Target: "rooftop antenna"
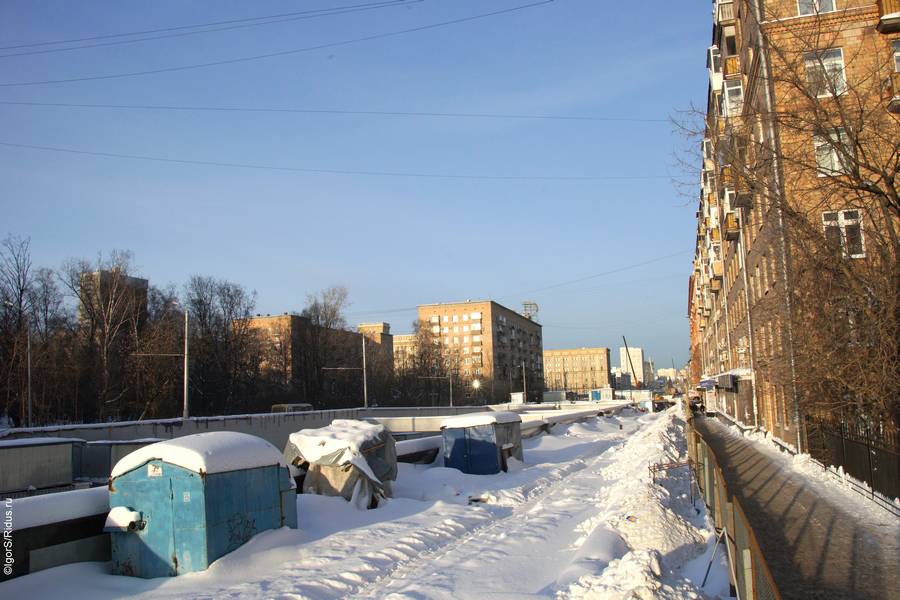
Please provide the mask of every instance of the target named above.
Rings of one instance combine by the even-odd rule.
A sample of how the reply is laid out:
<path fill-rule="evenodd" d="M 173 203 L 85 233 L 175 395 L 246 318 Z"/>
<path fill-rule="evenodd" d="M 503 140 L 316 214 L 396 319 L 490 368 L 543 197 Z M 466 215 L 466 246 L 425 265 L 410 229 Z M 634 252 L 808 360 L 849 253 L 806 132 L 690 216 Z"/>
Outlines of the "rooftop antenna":
<path fill-rule="evenodd" d="M 525 301 L 522 303 L 523 309 L 522 313 L 525 318 L 530 320 L 534 320 L 540 310 L 538 304 L 532 301 Z"/>

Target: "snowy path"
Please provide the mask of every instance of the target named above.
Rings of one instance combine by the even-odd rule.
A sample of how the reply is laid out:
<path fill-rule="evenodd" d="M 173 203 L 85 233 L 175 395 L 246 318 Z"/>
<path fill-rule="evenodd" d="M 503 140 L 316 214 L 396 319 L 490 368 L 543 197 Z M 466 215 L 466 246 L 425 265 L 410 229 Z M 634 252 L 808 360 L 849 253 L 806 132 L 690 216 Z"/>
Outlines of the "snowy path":
<path fill-rule="evenodd" d="M 342 499 L 305 495 L 298 499 L 300 529 L 264 532 L 202 572 L 171 578 L 144 580 L 107 575 L 108 566 L 99 562 L 63 566 L 0 584 L 0 597 L 58 598 L 60 582 L 67 582 L 67 600 L 115 598 L 270 598 L 327 600 L 341 598 L 632 598 L 698 598 L 698 586 L 683 578 L 701 580 L 711 548 L 711 532 L 689 502 L 687 471 L 673 472 L 659 486 L 650 484 L 647 464 L 678 459 L 680 452 L 674 411 L 659 415 L 626 415 L 555 427 L 551 434 L 525 440 L 525 464 L 514 464 L 509 473 L 477 477 L 434 465 L 402 465 L 392 500 L 378 510 L 358 511 Z M 718 559 L 705 592 L 711 598 L 727 589 L 726 568 Z"/>

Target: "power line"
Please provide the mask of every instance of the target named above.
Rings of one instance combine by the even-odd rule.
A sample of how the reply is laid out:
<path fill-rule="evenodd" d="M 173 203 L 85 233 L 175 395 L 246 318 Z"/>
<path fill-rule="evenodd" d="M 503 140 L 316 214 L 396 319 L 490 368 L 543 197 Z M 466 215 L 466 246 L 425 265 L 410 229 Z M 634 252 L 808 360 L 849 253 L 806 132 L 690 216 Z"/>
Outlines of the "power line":
<path fill-rule="evenodd" d="M 521 292 L 515 295 L 522 295 L 531 294 L 593 279 L 643 266 L 685 254 L 694 252 L 693 250 L 687 251 L 682 250 L 677 252 L 658 257 L 641 262 L 628 265 L 615 269 L 579 278 Z"/>
<path fill-rule="evenodd" d="M 541 0 L 539 1 L 508 8 L 420 26 L 345 40 L 283 51 L 216 61 L 148 70 L 61 79 L 24 82 L 8 82 L 0 83 L 0 87 L 19 87 L 116 79 L 190 70 L 248 62 L 318 50 L 354 44 L 381 39 L 448 26 L 519 11 L 551 3 L 556 0 Z"/>
<path fill-rule="evenodd" d="M 226 112 L 309 114 L 358 115 L 371 116 L 437 117 L 444 118 L 503 119 L 617 122 L 634 122 L 667 123 L 669 119 L 660 119 L 624 117 L 567 115 L 484 113 L 417 111 L 389 111 L 367 110 L 325 109 L 258 107 L 227 107 L 176 105 L 103 104 L 52 102 L 0 101 L 0 105 L 61 108 L 179 111 L 194 112 Z"/>
<path fill-rule="evenodd" d="M 164 39 L 183 37 L 232 30 L 249 28 L 294 21 L 304 20 L 396 7 L 422 2 L 425 0 L 390 0 L 382 2 L 376 2 L 360 5 L 287 13 L 294 16 L 279 18 L 272 18 L 258 22 L 246 23 L 203 29 L 195 31 L 183 31 L 147 37 L 101 42 L 58 48 L 48 48 L 4 54 L 0 54 L 0 59 L 4 58 L 64 52 L 68 51 L 128 44 Z M 251 20 L 265 19 L 265 17 L 256 17 Z M 180 29 L 199 26 L 187 26 L 174 29 Z M 128 34 L 112 34 L 118 37 Z"/>
<path fill-rule="evenodd" d="M 627 176 L 619 175 L 597 176 L 511 175 L 488 175 L 411 172 L 292 167 L 247 163 L 186 159 L 145 155 L 92 151 L 79 149 L 16 143 L 0 141 L 0 146 L 98 157 L 148 161 L 154 162 L 244 169 L 321 174 L 416 178 L 431 179 L 491 180 L 504 181 L 587 181 L 673 179 L 667 175 L 645 175 Z"/>
<path fill-rule="evenodd" d="M 611 273 L 620 272 L 628 270 L 677 256 L 683 255 L 688 252 L 680 251 L 672 254 L 668 254 L 630 265 L 625 266 L 615 270 L 604 273 L 588 276 L 567 282 L 551 285 L 539 289 L 549 289 L 569 284 L 594 278 Z M 409 312 L 418 310 L 418 306 L 375 310 L 355 311 L 346 314 L 349 316 L 375 314 L 384 314 Z M 628 283 L 635 283 L 657 279 L 680 277 L 682 275 L 670 275 L 661 277 L 640 279 L 629 282 L 618 282 L 610 285 L 622 285 Z M 543 327 L 578 328 L 576 325 L 552 325 L 542 324 Z M 496 298 L 508 298 L 514 294 L 498 296 Z M 522 292 L 531 294 L 534 290 L 530 292 Z M 585 328 L 592 328 L 588 326 Z"/>
<path fill-rule="evenodd" d="M 119 33 L 96 35 L 87 37 L 29 43 L 7 46 L 0 46 L 0 50 L 5 50 L 85 42 L 98 40 L 184 30 L 264 20 L 323 12 L 349 9 L 378 4 L 401 3 L 407 0 L 385 0 L 381 2 L 372 2 L 364 4 L 339 6 L 327 8 L 307 10 L 244 18 L 216 21 L 190 25 L 175 26 L 153 29 Z M 408 0 L 421 3 L 422 0 Z"/>

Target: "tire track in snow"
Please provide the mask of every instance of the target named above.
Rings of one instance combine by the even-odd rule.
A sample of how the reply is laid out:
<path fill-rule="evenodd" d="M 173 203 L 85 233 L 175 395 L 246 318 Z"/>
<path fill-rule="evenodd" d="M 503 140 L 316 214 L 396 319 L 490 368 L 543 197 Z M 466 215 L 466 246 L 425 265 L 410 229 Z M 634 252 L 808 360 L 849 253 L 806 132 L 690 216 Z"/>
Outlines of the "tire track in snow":
<path fill-rule="evenodd" d="M 478 566 L 484 567 L 489 563 L 502 560 L 509 555 L 497 548 L 499 542 L 511 538 L 518 544 L 538 544 L 546 539 L 547 533 L 557 528 L 559 522 L 573 517 L 596 503 L 600 496 L 595 485 L 572 485 L 572 479 L 585 475 L 590 479 L 602 480 L 602 470 L 612 459 L 609 455 L 626 443 L 629 435 L 647 423 L 635 422 L 636 427 L 631 431 L 625 431 L 598 455 L 591 458 L 581 457 L 570 461 L 532 482 L 519 487 L 511 495 L 509 491 L 491 500 L 500 500 L 499 504 L 506 507 L 509 500 L 518 496 L 522 501 L 513 504 L 510 513 L 469 531 L 464 535 L 401 564 L 383 577 L 360 589 L 352 598 L 420 598 L 426 596 L 414 590 L 410 595 L 403 594 L 402 585 L 418 582 L 423 572 L 429 579 L 428 592 L 435 597 L 454 598 L 453 585 L 440 586 L 449 582 L 450 576 L 446 568 L 427 573 L 430 566 L 454 553 L 463 554 L 468 545 L 480 546 L 476 554 Z M 551 511 L 545 511 L 544 503 L 548 500 L 555 505 Z M 554 492 L 560 492 L 563 498 L 553 499 Z M 391 590 L 395 587 L 401 587 L 396 591 Z"/>

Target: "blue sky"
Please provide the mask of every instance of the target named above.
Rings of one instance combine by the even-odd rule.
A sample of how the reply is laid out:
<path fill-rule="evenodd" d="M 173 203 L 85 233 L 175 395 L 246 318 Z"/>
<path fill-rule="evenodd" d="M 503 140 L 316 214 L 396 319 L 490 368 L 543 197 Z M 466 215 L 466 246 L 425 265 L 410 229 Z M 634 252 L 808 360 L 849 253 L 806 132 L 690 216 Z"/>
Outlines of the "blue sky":
<path fill-rule="evenodd" d="M 603 345 L 618 348 L 624 332 L 630 344 L 644 346 L 661 367 L 687 360 L 686 288 L 694 236 L 694 205 L 666 176 L 682 175 L 672 154 L 683 142 L 667 123 L 134 110 L 0 105 L 0 141 L 102 152 L 302 168 L 502 176 L 665 176 L 657 179 L 579 180 L 444 179 L 286 172 L 115 159 L 0 146 L 0 233 L 30 236 L 36 265 L 57 267 L 68 257 L 92 257 L 115 248 L 133 250 L 140 272 L 156 285 L 183 284 L 192 273 L 209 274 L 239 282 L 257 291 L 259 313 L 300 310 L 307 294 L 336 283 L 349 287 L 351 322 L 387 320 L 396 332 L 408 331 L 415 312 L 379 312 L 431 302 L 494 298 L 515 309 L 526 299 L 539 303 L 545 348 Z M 0 58 L 0 101 L 566 115 L 663 119 L 705 96 L 704 54 L 710 27 L 708 2 L 564 0 L 498 16 L 376 40 L 250 62 L 137 77 L 27 86 L 6 84 L 148 70 L 270 53 L 409 28 L 526 4 L 527 0 L 427 0 L 405 6 L 130 44 Z M 130 2 L 5 2 L 0 5 L 0 47 L 364 3 L 359 0 Z M 576 284 L 530 291 L 676 254 L 668 258 Z M 58 46 L 0 50 L 2 55 Z"/>

